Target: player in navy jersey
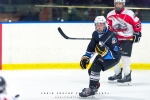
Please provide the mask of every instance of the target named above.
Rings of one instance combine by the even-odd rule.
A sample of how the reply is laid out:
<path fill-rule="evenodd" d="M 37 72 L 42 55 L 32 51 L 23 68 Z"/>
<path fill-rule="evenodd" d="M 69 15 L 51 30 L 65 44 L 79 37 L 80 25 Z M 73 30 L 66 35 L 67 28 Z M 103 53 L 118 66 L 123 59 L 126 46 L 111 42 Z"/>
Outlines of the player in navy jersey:
<path fill-rule="evenodd" d="M 89 86 L 88 88 L 84 88 L 80 94 L 79 92 L 79 96 L 83 97 L 87 97 L 93 95 L 97 92 L 99 87 L 100 87 L 100 81 L 99 83 L 100 77 L 100 73 L 101 71 L 105 71 L 116 65 L 119 61 L 121 57 L 121 53 L 120 53 L 118 40 L 115 33 L 114 33 L 109 30 L 108 29 L 105 17 L 103 16 L 97 16 L 95 19 L 94 24 L 95 22 L 95 30 L 92 35 L 92 38 L 87 48 L 86 52 L 82 57 L 80 63 L 80 65 L 82 69 L 86 69 L 89 62 L 92 57 L 96 52 L 97 54 L 97 55 L 94 60 L 91 66 L 88 71 L 89 77 L 90 77 Z"/>

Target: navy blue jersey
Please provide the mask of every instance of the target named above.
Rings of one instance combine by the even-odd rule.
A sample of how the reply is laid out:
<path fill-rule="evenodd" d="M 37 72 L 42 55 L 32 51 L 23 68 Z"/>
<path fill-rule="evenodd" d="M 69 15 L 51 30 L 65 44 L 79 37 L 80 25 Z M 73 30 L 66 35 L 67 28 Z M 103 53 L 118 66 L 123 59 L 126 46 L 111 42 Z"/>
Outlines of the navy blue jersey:
<path fill-rule="evenodd" d="M 96 31 L 93 32 L 91 41 L 90 42 L 87 48 L 87 53 L 85 54 L 91 54 L 95 52 L 96 43 L 97 44 L 99 44 L 99 42 L 105 42 L 105 46 L 107 47 L 109 52 L 108 51 L 107 55 L 104 56 L 103 59 L 117 59 L 120 55 L 122 53 L 120 53 L 118 40 L 115 33 L 112 32 L 108 30 L 105 30 L 107 31 L 103 34 L 101 34 Z M 111 37 L 108 39 L 108 38 L 110 35 Z"/>

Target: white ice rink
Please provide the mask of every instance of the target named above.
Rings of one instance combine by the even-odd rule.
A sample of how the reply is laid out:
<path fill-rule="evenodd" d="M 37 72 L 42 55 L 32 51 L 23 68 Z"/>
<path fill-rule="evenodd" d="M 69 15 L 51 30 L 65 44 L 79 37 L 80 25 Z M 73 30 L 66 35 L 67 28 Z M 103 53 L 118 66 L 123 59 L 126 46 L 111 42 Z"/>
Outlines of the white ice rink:
<path fill-rule="evenodd" d="M 83 88 L 88 87 L 89 78 L 88 75 L 87 70 L 33 70 L 28 71 L 30 70 L 26 71 L 0 71 L 0 75 L 4 77 L 7 82 L 7 93 L 11 95 L 20 94 L 20 96 L 17 100 L 78 100 L 78 94 Z M 132 86 L 117 86 L 116 82 L 111 84 L 107 82 L 108 75 L 109 76 L 114 74 L 113 70 L 109 70 L 101 73 L 101 79 L 100 77 L 101 86 L 97 95 L 92 100 L 150 100 L 150 71 L 145 71 L 133 70 L 132 73 L 132 77 L 133 81 L 132 82 Z M 87 100 L 91 100 L 91 98 L 90 99 Z"/>

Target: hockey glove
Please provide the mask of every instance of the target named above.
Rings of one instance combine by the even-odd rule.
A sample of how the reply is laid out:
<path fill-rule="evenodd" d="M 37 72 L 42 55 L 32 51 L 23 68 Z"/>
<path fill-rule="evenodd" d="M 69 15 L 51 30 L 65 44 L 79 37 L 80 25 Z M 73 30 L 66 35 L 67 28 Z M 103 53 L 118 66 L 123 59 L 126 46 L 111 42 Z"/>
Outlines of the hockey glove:
<path fill-rule="evenodd" d="M 137 32 L 133 34 L 133 41 L 134 43 L 138 43 L 139 42 L 142 35 L 141 36 L 141 32 Z"/>
<path fill-rule="evenodd" d="M 106 45 L 102 42 L 100 42 L 100 43 L 96 45 L 95 50 L 101 57 L 103 57 L 108 53 L 108 49 Z"/>
<path fill-rule="evenodd" d="M 84 55 L 85 56 L 82 56 L 80 63 L 80 65 L 82 69 L 86 69 L 89 63 L 90 59 L 88 56 Z"/>

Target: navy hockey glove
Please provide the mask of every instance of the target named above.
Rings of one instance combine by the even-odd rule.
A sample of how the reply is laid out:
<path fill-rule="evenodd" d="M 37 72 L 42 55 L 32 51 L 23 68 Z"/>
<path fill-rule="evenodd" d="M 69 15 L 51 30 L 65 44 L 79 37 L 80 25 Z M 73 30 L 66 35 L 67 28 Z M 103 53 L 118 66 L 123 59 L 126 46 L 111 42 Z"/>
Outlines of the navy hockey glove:
<path fill-rule="evenodd" d="M 84 55 L 85 56 L 82 56 L 80 63 L 80 65 L 82 69 L 86 69 L 89 63 L 90 59 L 88 56 Z"/>
<path fill-rule="evenodd" d="M 138 43 L 139 42 L 142 35 L 141 36 L 141 32 L 137 32 L 133 34 L 133 41 L 134 43 Z"/>
<path fill-rule="evenodd" d="M 106 45 L 102 42 L 98 42 L 100 43 L 96 45 L 95 50 L 101 57 L 103 57 L 108 53 L 108 49 Z"/>

